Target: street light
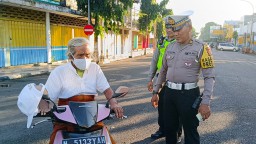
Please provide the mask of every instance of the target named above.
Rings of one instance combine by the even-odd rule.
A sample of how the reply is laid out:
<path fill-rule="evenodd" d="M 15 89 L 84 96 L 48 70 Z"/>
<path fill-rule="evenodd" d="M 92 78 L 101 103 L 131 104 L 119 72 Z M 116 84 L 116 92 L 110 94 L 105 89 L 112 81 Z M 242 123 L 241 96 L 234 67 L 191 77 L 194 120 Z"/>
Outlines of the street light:
<path fill-rule="evenodd" d="M 253 44 L 254 46 L 253 42 L 253 38 L 254 40 L 253 35 L 253 26 L 254 20 L 253 22 L 254 12 L 254 8 L 253 4 L 249 1 L 245 0 L 240 0 L 248 3 L 251 5 L 253 11 L 251 21 L 251 26 L 250 39 L 250 49 L 253 50 Z M 246 39 L 247 39 L 247 38 L 246 37 Z"/>

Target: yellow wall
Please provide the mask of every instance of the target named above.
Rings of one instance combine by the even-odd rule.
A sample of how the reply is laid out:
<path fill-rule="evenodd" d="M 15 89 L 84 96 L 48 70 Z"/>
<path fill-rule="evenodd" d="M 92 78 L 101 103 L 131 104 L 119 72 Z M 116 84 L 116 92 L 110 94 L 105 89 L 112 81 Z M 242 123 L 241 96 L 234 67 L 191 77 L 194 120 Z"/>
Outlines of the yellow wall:
<path fill-rule="evenodd" d="M 46 39 L 45 24 L 40 23 L 36 23 L 19 21 L 4 20 L 0 20 L 0 33 L 1 31 L 0 40 L 0 47 L 6 47 L 4 48 L 12 47 L 16 48 L 21 47 L 46 47 Z M 67 46 L 68 42 L 72 37 L 72 29 L 74 29 L 74 36 L 77 37 L 84 37 L 88 38 L 89 37 L 84 34 L 83 28 L 64 26 L 55 25 L 51 25 L 51 38 L 52 46 Z"/>
<path fill-rule="evenodd" d="M 46 42 L 45 25 L 40 23 L 35 23 L 19 21 L 0 20 L 0 25 L 4 27 L 3 33 L 0 38 L 1 38 L 0 46 L 3 47 L 44 47 L 46 46 Z"/>
<path fill-rule="evenodd" d="M 88 38 L 89 37 L 84 34 L 83 28 L 73 27 L 67 26 L 55 25 L 51 25 L 51 38 L 52 46 L 67 46 L 69 40 L 72 39 L 72 29 L 74 29 L 74 37 L 84 37 Z"/>
<path fill-rule="evenodd" d="M 0 21 L 0 48 L 5 48 L 10 47 L 10 36 L 9 38 L 10 33 L 8 28 L 8 24 L 7 21 L 1 20 Z"/>
<path fill-rule="evenodd" d="M 76 28 L 78 27 L 74 28 L 74 37 L 82 37 L 89 38 L 87 37 L 89 36 L 85 35 L 84 30 L 83 28 Z"/>
<path fill-rule="evenodd" d="M 70 27 L 65 26 L 51 25 L 51 40 L 52 46 L 67 46 L 68 42 L 72 37 L 72 28 Z"/>

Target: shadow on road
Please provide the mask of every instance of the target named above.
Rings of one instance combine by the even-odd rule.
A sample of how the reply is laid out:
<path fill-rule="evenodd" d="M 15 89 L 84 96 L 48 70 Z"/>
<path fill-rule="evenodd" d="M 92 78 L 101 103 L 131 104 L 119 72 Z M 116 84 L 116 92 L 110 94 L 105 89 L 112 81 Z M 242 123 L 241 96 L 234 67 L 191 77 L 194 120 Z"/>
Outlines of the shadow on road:
<path fill-rule="evenodd" d="M 130 144 L 161 144 L 165 143 L 165 139 L 163 138 L 157 140 L 153 140 L 149 137 L 147 138 L 146 138 L 142 140 L 132 143 Z"/>

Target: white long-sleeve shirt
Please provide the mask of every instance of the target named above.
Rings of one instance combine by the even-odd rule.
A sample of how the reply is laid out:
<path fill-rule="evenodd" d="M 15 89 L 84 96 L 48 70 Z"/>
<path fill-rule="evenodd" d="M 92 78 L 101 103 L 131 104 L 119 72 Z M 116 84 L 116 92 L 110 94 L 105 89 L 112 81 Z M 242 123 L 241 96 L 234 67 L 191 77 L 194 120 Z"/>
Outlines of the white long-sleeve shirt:
<path fill-rule="evenodd" d="M 61 66 L 56 67 L 51 73 L 45 85 L 46 88 L 48 92 L 48 94 L 51 99 L 51 100 L 55 101 L 59 98 L 65 98 L 63 99 L 69 98 L 75 95 L 84 94 L 90 94 L 97 95 L 97 91 L 98 91 L 102 93 L 107 89 L 111 87 L 110 86 L 105 76 L 100 67 L 100 66 L 95 63 L 92 62 L 89 68 L 85 70 L 85 71 L 82 78 L 77 74 L 76 69 L 72 66 L 71 62 Z"/>

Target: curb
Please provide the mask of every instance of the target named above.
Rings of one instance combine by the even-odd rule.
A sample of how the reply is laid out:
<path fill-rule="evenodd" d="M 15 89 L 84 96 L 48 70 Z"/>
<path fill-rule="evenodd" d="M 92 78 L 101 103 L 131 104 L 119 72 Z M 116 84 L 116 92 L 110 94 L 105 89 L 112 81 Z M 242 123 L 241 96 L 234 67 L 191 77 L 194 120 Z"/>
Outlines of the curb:
<path fill-rule="evenodd" d="M 36 75 L 47 74 L 51 72 L 51 70 L 47 71 L 40 71 L 42 72 L 38 71 L 35 71 L 30 73 L 26 73 L 14 74 L 2 76 L 0 76 L 0 81 L 4 81 L 9 80 L 23 78 L 28 77 Z"/>
<path fill-rule="evenodd" d="M 53 70 L 51 69 L 47 69 L 49 70 L 39 71 L 23 72 L 22 74 L 22 72 L 14 74 L 8 74 L 0 76 L 0 82 L 8 80 L 17 79 L 33 76 L 37 75 L 48 74 Z M 15 67 L 17 66 L 11 66 L 7 69 L 12 69 L 16 67 L 17 68 L 25 66 L 28 67 L 37 67 L 50 65 L 55 66 L 62 64 L 67 62 L 67 60 L 62 60 L 64 61 L 60 61 L 49 63 L 40 63 L 34 64 L 22 65 Z"/>

